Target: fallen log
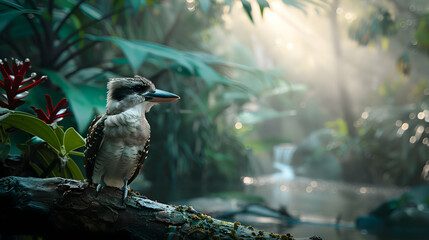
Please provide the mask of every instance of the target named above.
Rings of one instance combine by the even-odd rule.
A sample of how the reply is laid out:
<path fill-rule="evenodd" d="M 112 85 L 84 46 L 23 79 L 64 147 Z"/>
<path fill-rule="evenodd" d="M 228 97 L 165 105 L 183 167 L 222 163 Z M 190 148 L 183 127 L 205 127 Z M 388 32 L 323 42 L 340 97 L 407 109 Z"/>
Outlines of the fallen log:
<path fill-rule="evenodd" d="M 17 177 L 11 176 L 0 179 L 0 237 L 10 235 L 23 234 L 43 237 L 47 239 L 78 239 L 84 237 L 93 237 L 97 239 L 139 239 L 143 240 L 164 239 L 283 239 L 294 239 L 291 235 L 287 234 L 282 235 L 256 230 L 249 226 L 242 226 L 237 222 L 233 223 L 219 220 L 198 212 L 191 207 L 181 206 L 174 206 L 156 202 L 136 193 L 130 192 L 126 201 L 122 203 L 122 191 L 116 188 L 106 187 L 97 193 L 94 186 L 88 186 L 87 182 L 61 178 L 47 178 Z M 321 239 L 315 237 L 301 239 Z"/>

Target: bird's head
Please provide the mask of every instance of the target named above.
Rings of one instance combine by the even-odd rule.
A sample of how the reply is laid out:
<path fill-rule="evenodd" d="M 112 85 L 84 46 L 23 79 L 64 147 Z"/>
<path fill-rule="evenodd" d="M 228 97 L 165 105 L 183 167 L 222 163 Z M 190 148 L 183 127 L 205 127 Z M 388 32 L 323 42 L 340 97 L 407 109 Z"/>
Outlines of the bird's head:
<path fill-rule="evenodd" d="M 142 104 L 147 113 L 153 105 L 157 103 L 164 102 L 169 102 L 174 101 L 180 98 L 180 97 L 172 93 L 167 92 L 162 90 L 156 89 L 154 84 L 149 80 L 143 77 L 137 75 L 132 78 L 116 78 L 110 79 L 107 86 L 108 90 L 107 101 L 107 114 L 117 114 L 122 112 L 137 105 Z"/>

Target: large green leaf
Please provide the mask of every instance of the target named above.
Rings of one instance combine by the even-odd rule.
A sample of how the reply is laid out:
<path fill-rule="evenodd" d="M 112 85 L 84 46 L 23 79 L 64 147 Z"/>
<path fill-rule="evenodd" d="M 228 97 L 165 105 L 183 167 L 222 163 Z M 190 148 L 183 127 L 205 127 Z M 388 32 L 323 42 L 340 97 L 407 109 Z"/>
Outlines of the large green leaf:
<path fill-rule="evenodd" d="M 200 77 L 204 80 L 209 88 L 213 87 L 216 84 L 237 84 L 216 72 L 215 70 L 206 63 L 204 59 L 193 53 L 184 52 L 165 46 L 158 44 L 141 41 L 132 41 L 114 37 L 99 37 L 91 35 L 86 35 L 86 37 L 92 40 L 112 42 L 116 44 L 124 53 L 128 60 L 134 72 L 137 72 L 142 63 L 146 61 L 146 58 L 150 55 L 167 61 L 176 63 L 193 75 Z"/>
<path fill-rule="evenodd" d="M 78 134 L 74 128 L 69 128 L 65 131 L 63 143 L 64 143 L 66 153 L 70 153 L 69 152 L 84 146 L 85 145 L 85 141 L 79 133 Z"/>
<path fill-rule="evenodd" d="M 130 41 L 118 38 L 110 37 L 97 37 L 90 35 L 86 35 L 91 39 L 96 40 L 107 41 L 111 41 L 118 45 L 119 47 L 123 52 L 128 60 L 131 67 L 135 73 L 136 73 L 139 68 L 144 61 L 146 57 L 148 52 L 147 49 L 146 50 L 144 46 L 141 46 Z"/>
<path fill-rule="evenodd" d="M 51 146 L 58 151 L 60 151 L 61 144 L 54 131 L 51 127 L 41 120 L 31 115 L 27 114 L 23 112 L 11 112 L 8 117 L 2 120 L 0 124 L 6 124 L 10 126 L 14 127 L 31 134 L 40 138 L 47 142 Z"/>
<path fill-rule="evenodd" d="M 20 5 L 12 2 L 13 1 L 0 0 L 0 5 L 1 5 L 11 8 L 18 10 L 22 10 L 23 8 L 24 7 Z"/>
<path fill-rule="evenodd" d="M 0 14 L 0 31 L 1 33 L 4 29 L 6 27 L 10 24 L 9 23 L 17 17 L 21 15 L 30 13 L 35 14 L 41 14 L 41 12 L 33 9 L 22 9 L 18 10 L 14 9 L 8 9 L 10 10 L 2 11 Z"/>

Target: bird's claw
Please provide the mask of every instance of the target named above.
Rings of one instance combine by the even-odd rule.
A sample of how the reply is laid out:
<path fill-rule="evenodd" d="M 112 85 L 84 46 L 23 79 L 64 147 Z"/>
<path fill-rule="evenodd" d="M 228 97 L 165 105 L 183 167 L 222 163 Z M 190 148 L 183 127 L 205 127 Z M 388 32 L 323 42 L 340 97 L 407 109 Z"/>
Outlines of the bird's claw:
<path fill-rule="evenodd" d="M 122 202 L 123 206 L 125 203 L 126 197 L 127 199 L 128 191 L 128 179 L 124 179 L 124 185 L 122 191 L 123 189 L 124 194 L 123 195 Z"/>
<path fill-rule="evenodd" d="M 97 195 L 100 191 L 100 190 L 107 186 L 104 180 L 104 174 L 101 178 L 100 182 L 97 186 L 96 189 Z"/>

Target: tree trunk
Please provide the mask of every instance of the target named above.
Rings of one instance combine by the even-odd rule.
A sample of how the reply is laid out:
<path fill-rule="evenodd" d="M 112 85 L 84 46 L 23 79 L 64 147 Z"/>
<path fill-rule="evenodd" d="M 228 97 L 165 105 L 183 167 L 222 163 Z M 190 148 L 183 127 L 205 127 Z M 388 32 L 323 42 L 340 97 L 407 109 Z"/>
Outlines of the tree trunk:
<path fill-rule="evenodd" d="M 94 186 L 88 186 L 87 182 L 60 178 L 48 178 L 14 177 L 0 178 L 0 238 L 18 234 L 27 234 L 41 236 L 47 239 L 79 239 L 86 237 L 100 239 L 140 239 L 144 240 L 163 239 L 294 239 L 289 235 L 281 235 L 255 230 L 251 227 L 245 227 L 236 222 L 232 223 L 214 219 L 189 207 L 173 206 L 152 201 L 136 193 L 130 193 L 124 204 L 122 204 L 122 191 L 116 188 L 106 187 L 97 194 Z M 308 239 L 320 239 L 315 236 Z"/>

